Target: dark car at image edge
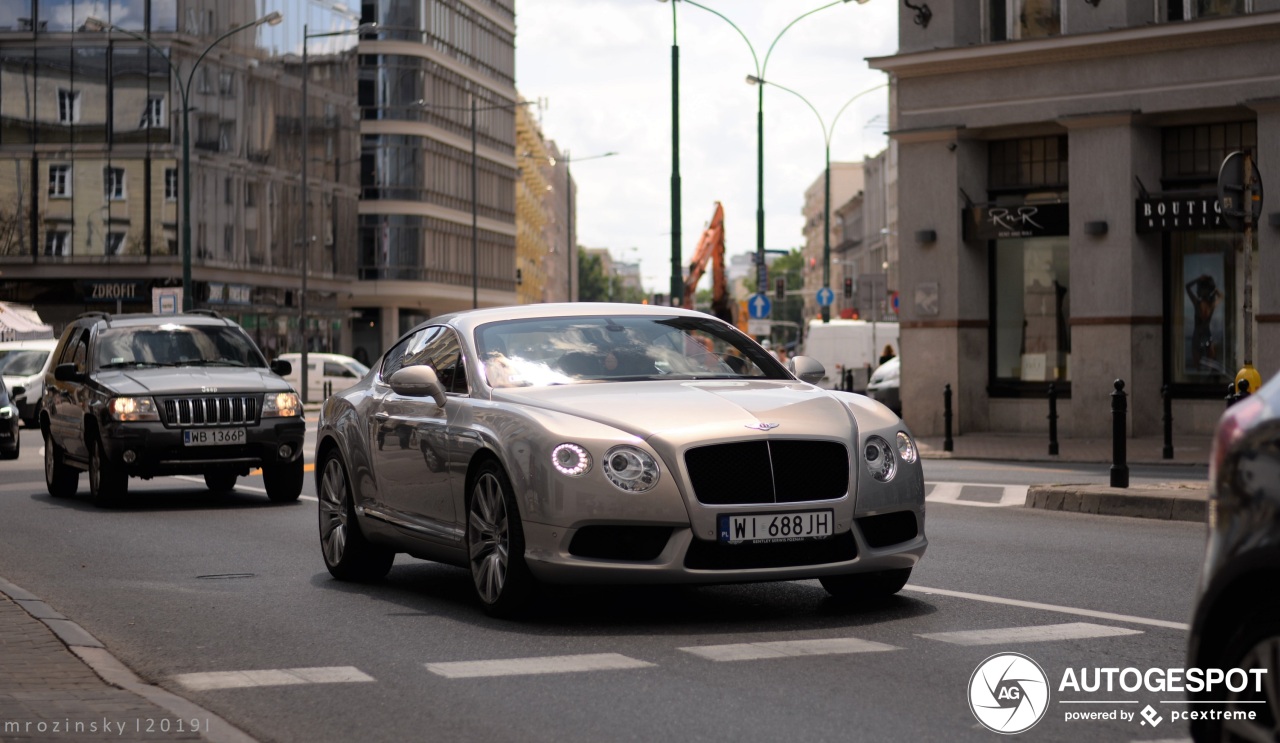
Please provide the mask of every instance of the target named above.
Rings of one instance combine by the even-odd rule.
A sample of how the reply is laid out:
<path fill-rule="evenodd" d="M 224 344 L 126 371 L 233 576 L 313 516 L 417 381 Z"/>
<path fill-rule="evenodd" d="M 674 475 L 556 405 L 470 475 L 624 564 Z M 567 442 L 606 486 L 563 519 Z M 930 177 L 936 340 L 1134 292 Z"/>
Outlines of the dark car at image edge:
<path fill-rule="evenodd" d="M 59 340 L 52 369 L 46 377 L 39 423 L 45 444 L 44 466 L 48 490 L 54 498 L 75 495 L 81 470 L 88 472 L 91 497 L 102 506 L 124 497 L 130 476 L 147 479 L 162 475 L 203 475 L 210 491 L 229 492 L 239 477 L 261 467 L 268 497 L 274 501 L 296 501 L 304 479 L 303 446 L 305 427 L 300 399 L 281 375 L 289 372 L 287 361 L 269 365 L 251 338 L 237 324 L 211 311 L 195 311 L 177 315 L 116 315 L 86 313 L 67 326 Z"/>

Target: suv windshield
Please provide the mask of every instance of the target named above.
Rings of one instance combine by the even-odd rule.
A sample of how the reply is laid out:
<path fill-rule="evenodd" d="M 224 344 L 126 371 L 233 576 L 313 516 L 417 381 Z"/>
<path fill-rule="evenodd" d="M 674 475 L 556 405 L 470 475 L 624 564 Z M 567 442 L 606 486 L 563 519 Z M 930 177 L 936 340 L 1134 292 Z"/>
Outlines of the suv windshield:
<path fill-rule="evenodd" d="M 748 337 L 716 320 L 679 316 L 599 317 L 546 318 L 490 323 L 477 329 L 476 340 L 490 386 L 497 388 L 553 385 L 587 381 L 628 381 L 670 379 L 738 379 L 743 378 L 792 379 L 781 364 Z"/>
<path fill-rule="evenodd" d="M 107 328 L 99 334 L 95 358 L 96 368 L 118 368 L 136 366 L 168 366 L 205 365 L 267 367 L 266 361 L 251 340 L 237 328 L 225 326 L 184 325 L 172 323 L 154 326 Z"/>
<path fill-rule="evenodd" d="M 45 362 L 51 352 L 47 350 L 16 350 L 9 352 L 0 358 L 0 373 L 9 376 L 17 376 L 21 377 L 35 375 L 43 369 Z"/>

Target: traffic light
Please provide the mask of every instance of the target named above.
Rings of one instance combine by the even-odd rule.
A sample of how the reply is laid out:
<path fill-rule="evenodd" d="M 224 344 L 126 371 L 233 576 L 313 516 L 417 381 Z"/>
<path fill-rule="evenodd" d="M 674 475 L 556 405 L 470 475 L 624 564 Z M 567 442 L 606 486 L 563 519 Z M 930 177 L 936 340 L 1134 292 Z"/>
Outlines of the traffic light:
<path fill-rule="evenodd" d="M 785 299 L 786 291 L 786 282 L 784 277 L 780 277 L 775 280 L 775 299 L 780 301 Z"/>
<path fill-rule="evenodd" d="M 853 296 L 853 277 L 846 277 L 843 281 L 843 297 L 850 300 Z"/>

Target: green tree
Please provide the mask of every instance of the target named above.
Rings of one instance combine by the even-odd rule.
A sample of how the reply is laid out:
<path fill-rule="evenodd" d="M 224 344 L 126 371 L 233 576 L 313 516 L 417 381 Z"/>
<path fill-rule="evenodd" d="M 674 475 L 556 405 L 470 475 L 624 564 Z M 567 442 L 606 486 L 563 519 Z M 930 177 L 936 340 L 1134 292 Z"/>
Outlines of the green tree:
<path fill-rule="evenodd" d="M 587 302 L 597 302 L 608 301 L 608 284 L 606 280 L 600 255 L 587 253 L 579 247 L 578 254 L 579 277 L 578 282 L 578 301 Z"/>
<path fill-rule="evenodd" d="M 790 253 L 777 258 L 770 267 L 769 275 L 772 281 L 782 276 L 785 280 L 787 289 L 787 297 L 779 302 L 775 298 L 771 314 L 774 319 L 802 324 L 804 299 L 802 292 L 804 259 L 800 248 L 793 248 Z M 796 339 L 796 333 L 792 328 L 782 326 L 775 328 L 774 343 L 786 343 Z"/>

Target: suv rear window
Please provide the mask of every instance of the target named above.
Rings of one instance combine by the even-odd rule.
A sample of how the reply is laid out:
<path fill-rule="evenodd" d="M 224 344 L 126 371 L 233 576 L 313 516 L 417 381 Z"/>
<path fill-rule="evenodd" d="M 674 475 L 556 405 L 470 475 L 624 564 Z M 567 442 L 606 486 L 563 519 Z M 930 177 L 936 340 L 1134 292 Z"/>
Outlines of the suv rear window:
<path fill-rule="evenodd" d="M 156 326 L 112 328 L 104 329 L 99 333 L 95 355 L 96 367 L 105 369 L 142 366 L 213 366 L 266 367 L 267 363 L 252 341 L 240 329 L 224 326 L 190 326 L 172 323 Z"/>

